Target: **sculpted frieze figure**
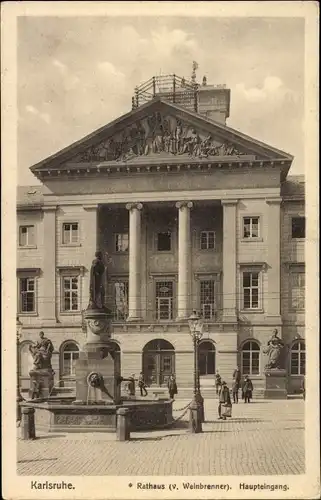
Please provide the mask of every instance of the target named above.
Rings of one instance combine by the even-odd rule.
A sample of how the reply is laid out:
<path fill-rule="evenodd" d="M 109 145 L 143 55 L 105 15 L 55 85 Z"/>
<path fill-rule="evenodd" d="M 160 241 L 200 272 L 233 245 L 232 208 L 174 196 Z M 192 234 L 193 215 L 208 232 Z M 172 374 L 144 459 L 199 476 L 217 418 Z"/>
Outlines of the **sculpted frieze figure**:
<path fill-rule="evenodd" d="M 163 152 L 174 155 L 184 155 L 194 158 L 207 158 L 213 156 L 220 156 L 241 155 L 245 154 L 229 143 L 220 141 L 205 133 L 197 130 L 173 116 L 163 116 L 159 111 L 135 123 L 129 127 L 100 143 L 91 147 L 76 157 L 74 161 L 78 162 L 105 161 L 128 161 L 136 157 L 144 155 L 157 155 Z"/>

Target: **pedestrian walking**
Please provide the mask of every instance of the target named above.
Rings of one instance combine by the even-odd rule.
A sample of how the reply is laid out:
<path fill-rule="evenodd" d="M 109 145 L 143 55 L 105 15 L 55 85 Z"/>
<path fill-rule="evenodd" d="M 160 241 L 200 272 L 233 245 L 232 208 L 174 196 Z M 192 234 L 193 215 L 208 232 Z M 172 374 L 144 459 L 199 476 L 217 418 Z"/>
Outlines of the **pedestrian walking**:
<path fill-rule="evenodd" d="M 235 379 L 238 384 L 238 387 L 240 387 L 241 381 L 241 376 L 242 378 L 241 372 L 238 366 L 237 366 L 233 373 L 233 374 L 232 378 Z"/>
<path fill-rule="evenodd" d="M 216 394 L 219 394 L 221 386 L 222 380 L 220 375 L 218 371 L 218 369 L 215 375 L 215 380 Z"/>
<path fill-rule="evenodd" d="M 247 374 L 244 379 L 243 388 L 242 388 L 244 396 L 244 403 L 250 403 L 251 398 L 252 400 L 253 385 L 251 380 Z"/>
<path fill-rule="evenodd" d="M 237 379 L 233 379 L 232 386 L 233 403 L 236 404 L 238 404 L 238 399 L 239 383 L 235 380 Z"/>
<path fill-rule="evenodd" d="M 140 389 L 140 395 L 143 396 L 147 396 L 148 394 L 146 387 L 146 383 L 145 383 L 143 374 L 141 371 L 138 380 L 138 385 Z M 144 391 L 144 395 L 143 393 Z"/>
<path fill-rule="evenodd" d="M 170 399 L 174 399 L 174 395 L 175 395 L 178 393 L 176 380 L 174 374 L 171 374 L 171 375 L 168 380 L 168 388 Z"/>
<path fill-rule="evenodd" d="M 222 380 L 221 387 L 219 394 L 219 402 L 218 411 L 219 419 L 227 420 L 226 419 L 226 414 L 231 407 L 232 406 L 230 397 L 230 393 L 226 383 L 227 382 L 223 381 Z M 231 414 L 229 411 L 229 416 L 231 416 Z M 223 411 L 222 413 L 222 409 L 223 407 Z"/>

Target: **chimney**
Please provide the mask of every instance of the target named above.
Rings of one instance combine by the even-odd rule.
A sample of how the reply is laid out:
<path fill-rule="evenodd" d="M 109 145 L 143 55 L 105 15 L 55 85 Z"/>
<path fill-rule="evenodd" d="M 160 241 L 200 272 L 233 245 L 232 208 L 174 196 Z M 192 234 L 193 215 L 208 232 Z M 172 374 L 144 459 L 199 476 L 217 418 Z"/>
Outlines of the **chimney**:
<path fill-rule="evenodd" d="M 203 77 L 203 84 L 198 87 L 198 113 L 207 117 L 213 120 L 221 123 L 225 125 L 226 124 L 226 120 L 229 116 L 230 106 L 230 89 L 226 88 L 226 85 L 208 85 L 207 82 L 206 77 Z"/>

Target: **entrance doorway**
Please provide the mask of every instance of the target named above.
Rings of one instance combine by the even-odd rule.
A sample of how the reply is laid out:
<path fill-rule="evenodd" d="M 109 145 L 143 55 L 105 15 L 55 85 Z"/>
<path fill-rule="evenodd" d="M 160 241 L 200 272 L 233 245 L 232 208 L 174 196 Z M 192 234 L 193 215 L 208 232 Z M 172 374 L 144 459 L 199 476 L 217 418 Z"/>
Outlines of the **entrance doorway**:
<path fill-rule="evenodd" d="M 216 352 L 214 343 L 207 340 L 200 342 L 198 349 L 198 361 L 200 376 L 203 377 L 210 376 L 214 376 L 215 372 L 215 358 Z"/>
<path fill-rule="evenodd" d="M 155 340 L 148 342 L 143 349 L 143 372 L 145 380 L 148 385 L 155 385 L 159 386 L 166 385 L 170 375 L 175 372 L 175 351 L 173 345 L 168 341 L 161 339 L 155 339 Z"/>

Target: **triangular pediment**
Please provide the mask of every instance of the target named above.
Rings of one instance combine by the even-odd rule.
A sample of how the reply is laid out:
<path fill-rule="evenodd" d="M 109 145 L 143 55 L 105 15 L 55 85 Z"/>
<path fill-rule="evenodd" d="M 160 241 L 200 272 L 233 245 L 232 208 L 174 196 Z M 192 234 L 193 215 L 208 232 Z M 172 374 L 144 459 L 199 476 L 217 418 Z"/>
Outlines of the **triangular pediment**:
<path fill-rule="evenodd" d="M 192 161 L 241 160 L 281 160 L 292 161 L 292 156 L 256 140 L 220 123 L 215 122 L 200 114 L 156 98 L 147 104 L 130 112 L 31 168 L 35 174 L 41 170 L 59 168 L 73 164 L 86 164 L 104 165 L 117 162 L 121 164 L 157 163 L 176 162 L 183 163 Z"/>

